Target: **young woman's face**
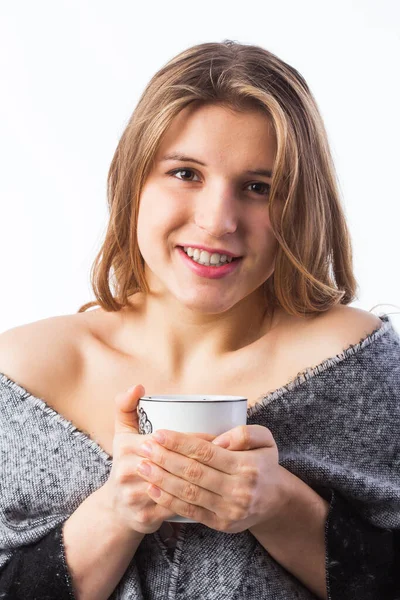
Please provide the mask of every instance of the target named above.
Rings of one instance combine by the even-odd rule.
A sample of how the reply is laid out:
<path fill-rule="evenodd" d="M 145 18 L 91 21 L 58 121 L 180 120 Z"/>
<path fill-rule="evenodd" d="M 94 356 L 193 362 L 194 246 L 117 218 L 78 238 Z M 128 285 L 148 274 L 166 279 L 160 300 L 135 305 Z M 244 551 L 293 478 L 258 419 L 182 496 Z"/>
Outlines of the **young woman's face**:
<path fill-rule="evenodd" d="M 239 113 L 218 105 L 208 105 L 198 108 L 187 107 L 174 120 L 163 138 L 155 158 L 154 164 L 142 191 L 138 219 L 138 245 L 145 262 L 145 274 L 151 290 L 163 295 L 171 295 L 188 308 L 205 313 L 219 313 L 227 310 L 260 288 L 273 272 L 277 245 L 277 241 L 271 229 L 268 211 L 268 196 L 276 148 L 275 138 L 268 118 L 260 112 L 254 111 Z M 196 263 L 184 253 L 183 248 L 199 248 L 199 261 L 224 263 L 224 266 L 206 266 Z M 225 255 L 239 257 L 229 263 Z M 210 252 L 201 254 L 202 247 Z M 255 174 L 250 171 L 266 171 Z"/>

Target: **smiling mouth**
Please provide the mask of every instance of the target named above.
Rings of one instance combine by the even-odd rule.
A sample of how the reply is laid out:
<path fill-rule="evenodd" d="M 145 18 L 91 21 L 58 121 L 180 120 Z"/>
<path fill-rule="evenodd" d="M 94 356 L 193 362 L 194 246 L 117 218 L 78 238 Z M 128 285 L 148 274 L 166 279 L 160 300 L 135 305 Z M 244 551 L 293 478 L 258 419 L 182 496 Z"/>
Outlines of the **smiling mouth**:
<path fill-rule="evenodd" d="M 240 259 L 242 257 L 235 257 L 225 254 L 217 252 L 212 253 L 206 250 L 203 250 L 199 248 L 193 248 L 189 246 L 177 246 L 182 251 L 194 262 L 200 265 L 217 268 L 228 265 L 229 264 Z"/>
<path fill-rule="evenodd" d="M 178 248 L 182 248 L 186 252 L 190 247 L 193 251 L 197 250 L 201 253 L 202 251 L 207 252 L 210 256 L 213 254 L 218 254 L 221 256 L 226 256 L 230 258 L 242 258 L 242 256 L 235 253 L 231 251 L 220 249 L 213 248 L 205 246 L 194 244 L 193 245 L 189 243 L 184 245 L 177 245 Z"/>
<path fill-rule="evenodd" d="M 241 256 L 235 259 L 231 259 L 229 263 L 226 259 L 223 263 L 219 258 L 217 262 L 215 255 L 212 264 L 210 259 L 204 260 L 205 257 L 198 257 L 197 260 L 190 256 L 186 253 L 184 247 L 176 246 L 176 249 L 181 256 L 183 262 L 196 276 L 212 280 L 216 280 L 224 278 L 227 276 L 231 276 L 240 266 Z"/>
<path fill-rule="evenodd" d="M 224 252 L 216 250 L 207 250 L 204 248 L 200 248 L 196 246 L 192 246 L 188 245 L 189 246 L 177 246 L 175 247 L 179 248 L 185 252 L 185 248 L 191 248 L 194 250 L 199 250 L 200 254 L 202 252 L 207 252 L 210 256 L 213 254 L 218 254 L 221 256 L 226 256 L 231 260 L 237 260 L 243 256 L 236 256 L 229 252 Z"/>

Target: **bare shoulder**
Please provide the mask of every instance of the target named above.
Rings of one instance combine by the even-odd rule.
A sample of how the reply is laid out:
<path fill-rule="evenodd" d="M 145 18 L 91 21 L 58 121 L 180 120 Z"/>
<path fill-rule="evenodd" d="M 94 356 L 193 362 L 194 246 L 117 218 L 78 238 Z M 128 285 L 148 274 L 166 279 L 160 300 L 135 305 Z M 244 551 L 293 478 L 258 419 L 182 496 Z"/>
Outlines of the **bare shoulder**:
<path fill-rule="evenodd" d="M 338 305 L 320 316 L 315 322 L 315 331 L 321 333 L 325 333 L 333 339 L 337 339 L 346 345 L 355 344 L 359 342 L 381 326 L 382 322 L 379 317 L 365 310 L 344 305 Z"/>
<path fill-rule="evenodd" d="M 308 358 L 311 364 L 317 364 L 322 360 L 342 353 L 345 349 L 357 344 L 371 334 L 381 326 L 382 322 L 379 317 L 362 309 L 351 307 L 344 305 L 339 305 L 321 314 L 310 323 L 306 330 L 307 334 L 307 340 L 306 347 L 310 347 L 310 355 Z"/>
<path fill-rule="evenodd" d="M 82 368 L 81 342 L 84 335 L 83 320 L 72 314 L 52 317 L 12 328 L 0 334 L 0 372 L 23 387 L 33 395 L 50 401 L 59 395 L 60 390 L 71 389 L 80 376 Z"/>
<path fill-rule="evenodd" d="M 284 372 L 281 376 L 282 380 L 291 380 L 298 373 L 320 364 L 327 359 L 340 354 L 346 349 L 359 343 L 382 325 L 381 320 L 375 315 L 364 310 L 344 305 L 338 305 L 309 319 L 295 319 L 289 322 L 289 326 L 284 328 L 278 355 L 278 364 L 284 365 Z"/>

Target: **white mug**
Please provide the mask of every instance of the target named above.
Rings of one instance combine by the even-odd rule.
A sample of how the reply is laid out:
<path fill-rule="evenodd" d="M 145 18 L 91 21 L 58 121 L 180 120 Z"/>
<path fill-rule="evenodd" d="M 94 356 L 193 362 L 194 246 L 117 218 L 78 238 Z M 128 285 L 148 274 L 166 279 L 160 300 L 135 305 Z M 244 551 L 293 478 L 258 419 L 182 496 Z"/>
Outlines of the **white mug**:
<path fill-rule="evenodd" d="M 247 424 L 247 398 L 236 396 L 212 395 L 186 395 L 174 394 L 172 395 L 162 395 L 144 396 L 140 398 L 137 408 L 140 434 L 150 434 L 159 429 L 167 429 L 185 433 L 206 433 L 218 436 L 237 426 Z M 195 523 L 196 521 L 177 515 L 165 521 L 183 523 Z"/>

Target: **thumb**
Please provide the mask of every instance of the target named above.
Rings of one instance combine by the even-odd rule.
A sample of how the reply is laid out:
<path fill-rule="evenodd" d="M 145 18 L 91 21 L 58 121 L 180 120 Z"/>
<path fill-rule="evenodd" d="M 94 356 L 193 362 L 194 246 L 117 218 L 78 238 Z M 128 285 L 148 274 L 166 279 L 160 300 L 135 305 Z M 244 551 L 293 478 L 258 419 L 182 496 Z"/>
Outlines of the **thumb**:
<path fill-rule="evenodd" d="M 216 445 L 217 445 L 226 449 L 229 447 L 230 450 L 238 449 L 239 448 L 230 447 L 232 443 L 231 437 L 229 433 L 224 433 L 217 437 L 211 442 Z"/>
<path fill-rule="evenodd" d="M 143 385 L 139 384 L 131 387 L 125 392 L 117 394 L 115 398 L 115 434 L 120 433 L 138 433 L 139 427 L 137 411 L 137 407 L 140 397 L 146 393 Z"/>
<path fill-rule="evenodd" d="M 221 434 L 214 439 L 212 443 L 226 449 L 239 451 L 240 450 L 245 450 L 250 449 L 251 445 L 249 444 L 250 440 L 250 434 L 246 435 L 247 426 L 237 426 Z"/>
<path fill-rule="evenodd" d="M 259 425 L 239 425 L 215 438 L 212 442 L 213 443 L 227 449 L 236 451 L 253 450 L 266 447 L 271 448 L 276 448 L 276 444 L 271 431 L 267 427 Z"/>

